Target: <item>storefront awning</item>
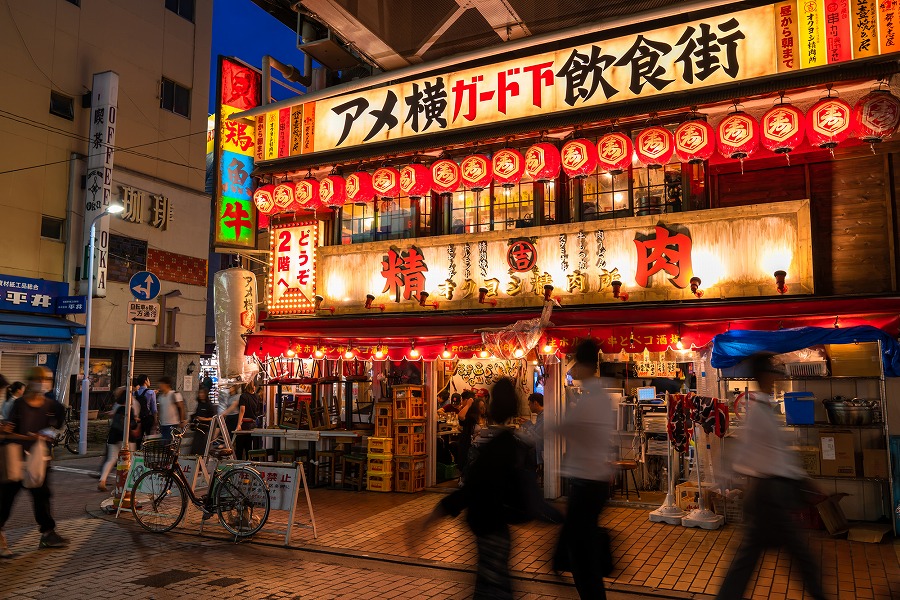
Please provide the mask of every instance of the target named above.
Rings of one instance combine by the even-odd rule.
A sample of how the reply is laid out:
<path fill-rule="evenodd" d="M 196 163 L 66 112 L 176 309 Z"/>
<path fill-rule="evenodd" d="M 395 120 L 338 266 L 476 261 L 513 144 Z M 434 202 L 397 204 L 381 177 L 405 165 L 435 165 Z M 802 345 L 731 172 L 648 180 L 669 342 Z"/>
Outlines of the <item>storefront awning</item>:
<path fill-rule="evenodd" d="M 63 343 L 72 343 L 73 337 L 85 334 L 85 326 L 59 317 L 11 313 L 0 313 L 0 342 L 22 344 Z"/>

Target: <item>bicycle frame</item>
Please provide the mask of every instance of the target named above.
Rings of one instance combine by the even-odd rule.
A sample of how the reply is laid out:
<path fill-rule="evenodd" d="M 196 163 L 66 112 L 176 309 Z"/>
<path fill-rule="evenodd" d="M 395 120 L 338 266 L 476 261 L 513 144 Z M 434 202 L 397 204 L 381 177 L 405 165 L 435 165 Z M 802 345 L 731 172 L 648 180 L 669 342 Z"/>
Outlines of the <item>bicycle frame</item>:
<path fill-rule="evenodd" d="M 198 508 L 204 508 L 204 500 L 196 495 L 178 463 L 179 455 L 176 455 L 170 465 L 164 470 L 170 475 L 180 480 L 187 494 L 188 498 L 193 505 Z M 244 462 L 229 465 L 223 470 L 214 469 L 211 474 L 209 484 L 208 491 L 206 495 L 209 499 L 214 499 L 222 478 L 235 468 L 244 467 L 249 467 L 250 462 Z M 179 446 L 180 444 L 180 435 L 179 437 Z"/>

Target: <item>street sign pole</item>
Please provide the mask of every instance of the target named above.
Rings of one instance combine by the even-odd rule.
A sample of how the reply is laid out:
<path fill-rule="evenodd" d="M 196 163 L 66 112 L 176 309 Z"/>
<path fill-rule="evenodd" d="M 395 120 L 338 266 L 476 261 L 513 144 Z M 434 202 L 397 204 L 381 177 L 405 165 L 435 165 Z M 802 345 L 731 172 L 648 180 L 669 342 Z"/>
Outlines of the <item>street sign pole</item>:
<path fill-rule="evenodd" d="M 137 324 L 132 324 L 131 342 L 129 353 L 126 387 L 126 391 L 127 401 L 126 399 L 125 428 L 123 442 L 123 451 L 129 450 L 129 441 L 130 425 L 132 410 L 132 396 L 131 389 L 134 376 L 134 358 L 136 343 L 136 336 Z"/>

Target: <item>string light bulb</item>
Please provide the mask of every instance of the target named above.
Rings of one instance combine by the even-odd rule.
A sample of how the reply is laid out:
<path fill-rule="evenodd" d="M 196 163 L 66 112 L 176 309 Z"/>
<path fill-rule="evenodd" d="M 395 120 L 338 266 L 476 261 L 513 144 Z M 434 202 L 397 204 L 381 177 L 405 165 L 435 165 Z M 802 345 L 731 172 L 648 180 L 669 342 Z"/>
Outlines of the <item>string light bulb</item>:
<path fill-rule="evenodd" d="M 385 354 L 384 350 L 382 346 L 377 346 L 375 350 L 374 356 L 376 359 L 380 359 L 384 358 Z"/>
<path fill-rule="evenodd" d="M 515 359 L 516 358 L 521 358 L 523 357 L 525 353 L 523 349 L 521 348 L 516 348 L 514 352 Z"/>
<path fill-rule="evenodd" d="M 445 343 L 444 346 L 442 353 L 442 358 L 447 359 L 451 358 L 452 354 L 449 349 L 447 343 Z"/>
<path fill-rule="evenodd" d="M 324 352 L 320 347 L 316 347 L 316 348 L 314 352 L 314 357 L 318 359 L 320 359 L 324 357 Z"/>
<path fill-rule="evenodd" d="M 486 348 L 482 346 L 478 354 L 479 358 L 488 358 L 490 355 Z"/>
<path fill-rule="evenodd" d="M 409 356 L 414 359 L 418 359 L 420 355 L 420 351 L 415 347 L 415 342 L 411 342 L 411 347 L 409 352 Z"/>

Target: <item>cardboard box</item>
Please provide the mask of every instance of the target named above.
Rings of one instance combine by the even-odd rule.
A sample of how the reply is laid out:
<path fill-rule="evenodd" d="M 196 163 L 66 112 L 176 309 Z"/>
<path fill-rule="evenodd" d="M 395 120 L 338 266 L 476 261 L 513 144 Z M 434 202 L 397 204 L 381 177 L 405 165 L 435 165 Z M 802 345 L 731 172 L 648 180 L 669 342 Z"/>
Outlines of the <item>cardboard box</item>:
<path fill-rule="evenodd" d="M 823 431 L 819 433 L 820 447 L 820 468 L 822 476 L 843 477 L 855 477 L 857 472 L 854 442 L 854 433 L 847 431 Z"/>
<path fill-rule="evenodd" d="M 863 449 L 863 471 L 864 477 L 871 478 L 879 478 L 888 479 L 887 451 L 885 449 Z"/>
<path fill-rule="evenodd" d="M 884 524 L 858 524 L 849 528 L 848 537 L 848 541 L 855 541 L 867 543 L 881 543 L 885 536 L 892 531 L 892 526 Z"/>
<path fill-rule="evenodd" d="M 821 475 L 820 456 L 820 452 L 819 447 L 813 446 L 802 446 L 793 448 L 797 453 L 800 459 L 803 468 L 809 476 L 817 476 Z"/>
<path fill-rule="evenodd" d="M 877 377 L 881 375 L 881 366 L 877 342 L 862 342 L 864 343 L 826 345 L 826 350 L 831 362 L 831 371 L 833 376 Z"/>
<path fill-rule="evenodd" d="M 849 494 L 839 493 L 830 496 L 825 500 L 817 504 L 816 507 L 826 529 L 830 535 L 835 535 L 848 531 L 848 523 L 846 517 L 839 505 L 840 500 Z"/>
<path fill-rule="evenodd" d="M 697 484 L 693 482 L 686 482 L 676 486 L 676 502 L 681 510 L 690 511 L 699 508 L 699 497 Z M 703 483 L 704 505 L 706 509 L 713 510 L 712 495 L 712 491 L 715 487 L 714 484 L 707 483 Z"/>

